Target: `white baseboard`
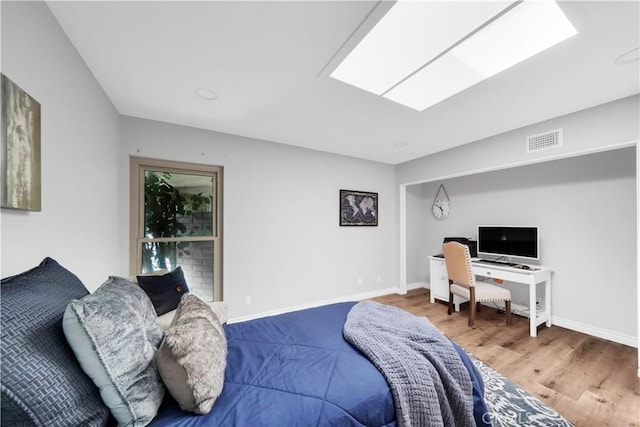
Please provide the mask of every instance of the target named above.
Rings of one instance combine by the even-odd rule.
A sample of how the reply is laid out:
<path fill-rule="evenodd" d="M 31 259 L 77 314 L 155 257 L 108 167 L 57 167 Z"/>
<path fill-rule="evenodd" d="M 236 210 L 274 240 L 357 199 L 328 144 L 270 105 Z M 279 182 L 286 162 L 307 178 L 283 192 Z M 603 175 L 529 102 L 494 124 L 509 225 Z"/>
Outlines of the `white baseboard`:
<path fill-rule="evenodd" d="M 552 324 L 558 326 L 600 338 L 605 339 L 632 347 L 638 348 L 638 338 L 630 335 L 622 334 L 612 331 L 596 327 L 564 318 L 560 318 L 556 316 L 552 316 Z"/>
<path fill-rule="evenodd" d="M 392 294 L 404 294 L 407 292 L 398 287 L 391 287 L 382 289 L 339 297 L 298 305 L 286 307 L 250 315 L 230 318 L 228 323 L 235 323 L 295 311 L 331 304 L 343 302 L 364 300 L 381 296 Z M 560 317 L 552 316 L 552 324 L 561 327 L 633 347 L 638 348 L 638 338 L 630 335 L 622 334 Z M 428 288 L 428 282 L 415 282 L 407 285 L 406 289 L 409 290 L 420 288 Z"/>
<path fill-rule="evenodd" d="M 326 305 L 343 302 L 364 300 L 381 296 L 392 294 L 401 294 L 405 293 L 398 287 L 390 287 L 392 288 L 387 288 L 339 297 L 294 306 L 286 307 L 280 309 L 272 310 L 251 315 L 230 318 L 227 323 L 236 323 L 255 319 L 295 311 Z"/>
<path fill-rule="evenodd" d="M 425 288 L 429 289 L 430 287 L 428 282 L 413 282 L 415 283 L 407 284 L 407 290 L 411 290 L 421 288 Z"/>

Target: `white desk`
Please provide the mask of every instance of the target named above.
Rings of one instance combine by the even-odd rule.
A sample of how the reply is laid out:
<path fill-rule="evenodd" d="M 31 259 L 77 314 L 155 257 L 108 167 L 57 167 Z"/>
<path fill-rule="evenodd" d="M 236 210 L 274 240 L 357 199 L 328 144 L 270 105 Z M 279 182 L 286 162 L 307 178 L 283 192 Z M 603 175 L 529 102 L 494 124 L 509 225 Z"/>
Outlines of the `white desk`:
<path fill-rule="evenodd" d="M 551 326 L 551 268 L 542 266 L 531 266 L 531 270 L 482 262 L 477 259 L 472 259 L 473 273 L 478 276 L 529 285 L 529 304 L 530 336 L 537 337 L 537 327 L 545 322 L 547 327 Z M 430 256 L 430 299 L 432 304 L 437 299 L 448 302 L 449 296 L 449 285 L 444 258 Z M 542 312 L 537 311 L 537 287 L 539 283 L 544 283 L 544 304 Z M 454 301 L 456 311 L 459 311 L 459 304 L 466 301 L 465 299 L 455 296 Z"/>

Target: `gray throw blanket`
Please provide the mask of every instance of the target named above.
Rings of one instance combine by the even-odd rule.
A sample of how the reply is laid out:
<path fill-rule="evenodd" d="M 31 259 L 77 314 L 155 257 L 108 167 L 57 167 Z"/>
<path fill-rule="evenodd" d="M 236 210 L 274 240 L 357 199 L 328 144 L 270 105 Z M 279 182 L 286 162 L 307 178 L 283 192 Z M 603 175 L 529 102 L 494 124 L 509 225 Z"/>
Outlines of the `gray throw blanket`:
<path fill-rule="evenodd" d="M 398 308 L 372 302 L 359 302 L 350 310 L 343 331 L 345 339 L 366 355 L 385 377 L 391 389 L 396 409 L 396 419 L 399 427 L 406 426 L 474 426 L 472 386 L 468 372 L 450 341 L 424 317 L 418 317 Z"/>

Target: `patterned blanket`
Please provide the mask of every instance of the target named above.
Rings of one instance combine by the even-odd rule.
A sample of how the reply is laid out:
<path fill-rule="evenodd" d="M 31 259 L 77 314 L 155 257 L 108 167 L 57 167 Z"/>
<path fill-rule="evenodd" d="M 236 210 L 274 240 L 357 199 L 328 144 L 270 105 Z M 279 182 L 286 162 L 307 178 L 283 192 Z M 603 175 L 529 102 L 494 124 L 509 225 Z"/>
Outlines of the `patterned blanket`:
<path fill-rule="evenodd" d="M 343 331 L 345 339 L 366 355 L 385 377 L 391 389 L 393 395 L 398 426 L 474 426 L 472 387 L 468 371 L 450 341 L 424 317 L 417 317 L 401 309 L 373 302 L 362 302 L 355 305 L 349 313 Z"/>

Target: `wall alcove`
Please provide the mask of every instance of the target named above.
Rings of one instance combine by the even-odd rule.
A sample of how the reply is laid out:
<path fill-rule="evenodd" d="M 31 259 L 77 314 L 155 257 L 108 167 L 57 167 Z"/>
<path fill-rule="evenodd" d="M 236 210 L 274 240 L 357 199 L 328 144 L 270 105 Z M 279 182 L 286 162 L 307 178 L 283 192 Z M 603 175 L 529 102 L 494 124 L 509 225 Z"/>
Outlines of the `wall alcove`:
<path fill-rule="evenodd" d="M 554 324 L 632 346 L 638 346 L 640 291 L 637 273 L 639 255 L 638 230 L 638 168 L 640 156 L 634 142 L 601 150 L 526 164 L 426 180 L 400 186 L 401 286 L 405 289 L 420 286 L 429 286 L 429 256 L 441 252 L 442 239 L 446 236 L 476 237 L 477 225 L 535 225 L 540 227 L 541 264 L 548 265 L 554 269 L 552 289 L 552 315 Z M 440 184 L 444 184 L 451 198 L 451 214 L 445 222 L 431 216 L 431 203 Z M 516 301 L 527 300 L 527 289 L 516 284 L 508 284 Z M 619 295 L 629 295 L 621 307 Z"/>

